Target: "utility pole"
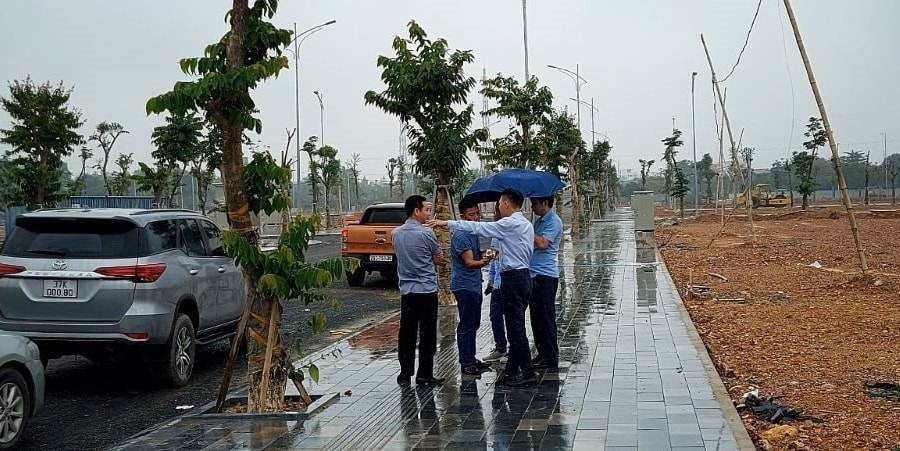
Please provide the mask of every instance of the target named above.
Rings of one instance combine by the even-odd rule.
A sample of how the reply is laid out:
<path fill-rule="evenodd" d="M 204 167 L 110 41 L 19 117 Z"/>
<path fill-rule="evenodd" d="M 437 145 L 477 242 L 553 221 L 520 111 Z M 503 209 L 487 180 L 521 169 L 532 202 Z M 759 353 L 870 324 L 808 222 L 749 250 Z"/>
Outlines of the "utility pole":
<path fill-rule="evenodd" d="M 882 134 L 884 141 L 884 157 L 882 165 L 884 170 L 884 186 L 885 194 L 887 187 L 888 183 L 888 179 L 887 160 L 886 162 L 887 156 L 887 144 L 886 133 L 883 132 Z"/>
<path fill-rule="evenodd" d="M 699 198 L 699 184 L 697 164 L 696 141 L 695 112 L 695 98 L 694 94 L 695 80 L 697 74 L 696 70 L 692 73 L 691 84 L 691 97 L 692 119 L 692 135 L 693 157 L 693 173 L 694 179 L 693 188 L 695 197 L 694 208 L 694 216 L 698 218 Z"/>
<path fill-rule="evenodd" d="M 834 167 L 842 195 L 842 199 L 849 216 L 851 230 L 863 275 L 868 271 L 866 256 L 862 245 L 853 207 L 850 197 L 839 156 L 839 152 L 819 89 L 794 15 L 790 0 L 783 0 L 807 74 L 821 117 L 824 129 L 831 149 Z"/>
<path fill-rule="evenodd" d="M 525 78 L 525 84 L 530 80 L 529 66 L 528 55 L 528 47 L 527 24 L 527 15 L 526 0 L 522 0 L 523 27 L 524 49 Z"/>

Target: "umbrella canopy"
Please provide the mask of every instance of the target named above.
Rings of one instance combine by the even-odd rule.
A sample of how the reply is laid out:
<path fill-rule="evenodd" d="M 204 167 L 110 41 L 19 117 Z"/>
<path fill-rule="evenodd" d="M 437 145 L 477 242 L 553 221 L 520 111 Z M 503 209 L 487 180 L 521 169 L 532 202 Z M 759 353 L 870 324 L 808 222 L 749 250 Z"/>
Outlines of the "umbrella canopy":
<path fill-rule="evenodd" d="M 464 198 L 474 199 L 477 203 L 498 201 L 502 191 L 509 188 L 515 189 L 522 193 L 525 198 L 538 197 L 549 197 L 566 186 L 558 178 L 549 172 L 517 168 L 509 168 L 488 176 L 477 179 L 466 192 Z"/>

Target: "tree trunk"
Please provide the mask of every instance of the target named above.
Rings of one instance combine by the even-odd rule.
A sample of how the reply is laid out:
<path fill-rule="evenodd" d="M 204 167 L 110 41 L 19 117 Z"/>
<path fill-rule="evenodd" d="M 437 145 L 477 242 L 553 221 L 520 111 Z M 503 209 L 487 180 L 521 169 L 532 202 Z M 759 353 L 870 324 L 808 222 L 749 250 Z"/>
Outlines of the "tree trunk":
<path fill-rule="evenodd" d="M 282 315 L 282 306 L 278 298 L 273 296 L 253 296 L 248 329 L 248 412 L 278 412 L 284 410 L 284 399 L 288 377 L 285 365 L 287 354 L 284 348 L 280 330 Z"/>
<path fill-rule="evenodd" d="M 284 375 L 286 355 L 281 345 L 278 329 L 281 318 L 281 308 L 276 299 L 266 298 L 258 299 L 255 282 L 249 274 L 244 273 L 249 295 L 245 302 L 244 313 L 239 325 L 256 325 L 251 329 L 266 331 L 262 336 L 270 337 L 269 327 L 275 328 L 272 332 L 277 336 L 268 374 L 263 374 L 259 366 L 258 351 L 253 353 L 253 344 L 259 341 L 254 337 L 248 367 L 248 378 L 250 385 L 248 396 L 248 412 L 283 409 L 283 398 L 286 382 Z M 258 246 L 258 231 L 253 227 L 243 179 L 242 125 L 230 121 L 221 103 L 228 99 L 214 98 L 208 106 L 223 134 L 223 158 L 222 171 L 228 222 L 232 231 L 247 240 L 253 246 Z M 247 0 L 233 0 L 231 15 L 231 32 L 228 36 L 226 55 L 226 69 L 231 72 L 242 66 L 245 60 L 245 42 L 249 9 Z M 232 343 L 216 406 L 221 406 L 230 383 L 240 341 L 236 339 Z M 259 389 L 263 383 L 268 387 L 264 394 Z M 266 319 L 271 317 L 276 313 L 275 320 L 269 323 Z M 261 318 L 267 327 L 259 328 Z"/>
<path fill-rule="evenodd" d="M 451 267 L 449 260 L 449 250 L 451 233 L 446 228 L 435 228 L 434 230 L 437 236 L 438 242 L 444 254 L 445 260 L 445 264 L 437 267 L 438 281 L 438 296 L 440 305 L 455 305 L 456 301 L 449 288 L 450 273 Z M 435 193 L 436 201 L 434 207 L 434 217 L 439 220 L 458 219 L 451 217 L 451 204 L 452 200 L 449 193 L 449 178 L 443 175 L 437 175 L 435 178 Z"/>
<path fill-rule="evenodd" d="M 802 194 L 802 207 L 801 207 L 804 211 L 808 210 L 809 203 L 808 202 L 808 194 L 804 194 L 806 193 Z"/>

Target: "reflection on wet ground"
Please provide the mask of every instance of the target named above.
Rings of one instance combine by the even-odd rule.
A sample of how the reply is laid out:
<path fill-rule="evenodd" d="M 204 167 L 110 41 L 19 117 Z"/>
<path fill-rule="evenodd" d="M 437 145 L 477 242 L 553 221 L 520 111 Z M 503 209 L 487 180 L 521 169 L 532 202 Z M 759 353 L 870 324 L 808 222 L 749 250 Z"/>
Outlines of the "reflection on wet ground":
<path fill-rule="evenodd" d="M 316 393 L 342 392 L 341 400 L 301 424 L 239 420 L 227 422 L 176 422 L 130 441 L 124 448 L 168 448 L 176 437 L 185 449 L 499 449 L 695 449 L 733 450 L 749 445 L 739 421 L 735 436 L 713 394 L 712 384 L 679 309 L 679 300 L 653 248 L 636 239 L 631 217 L 628 211 L 611 214 L 607 220 L 592 223 L 580 236 L 567 236 L 560 254 L 560 280 L 557 311 L 560 342 L 560 367 L 558 372 L 539 372 L 540 384 L 530 388 L 508 388 L 495 383 L 500 372 L 489 372 L 477 377 L 460 375 L 455 344 L 456 307 L 441 307 L 436 374 L 449 380 L 442 386 L 399 387 L 394 381 L 399 369 L 396 358 L 397 317 L 346 340 L 314 357 L 323 377 L 312 391 Z M 485 299 L 477 342 L 480 355 L 485 356 L 493 346 L 488 314 L 489 302 Z"/>

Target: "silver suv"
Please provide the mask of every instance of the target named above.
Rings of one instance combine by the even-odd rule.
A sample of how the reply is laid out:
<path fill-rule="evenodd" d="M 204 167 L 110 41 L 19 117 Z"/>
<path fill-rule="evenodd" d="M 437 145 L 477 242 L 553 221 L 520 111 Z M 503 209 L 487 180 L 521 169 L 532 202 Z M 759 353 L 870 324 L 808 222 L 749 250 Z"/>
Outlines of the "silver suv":
<path fill-rule="evenodd" d="M 187 384 L 193 369 L 196 346 L 234 336 L 245 298 L 243 279 L 233 260 L 225 255 L 219 229 L 208 219 L 196 212 L 184 210 L 71 209 L 47 209 L 19 215 L 0 252 L 0 330 L 17 332 L 37 342 L 43 360 L 69 354 L 78 354 L 93 359 L 127 356 L 138 357 L 151 364 L 161 382 L 172 387 Z"/>

